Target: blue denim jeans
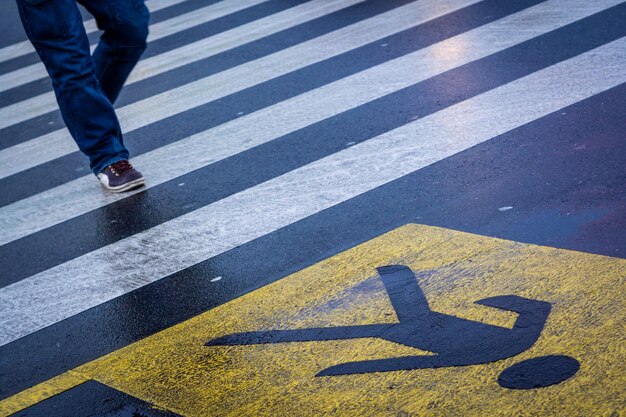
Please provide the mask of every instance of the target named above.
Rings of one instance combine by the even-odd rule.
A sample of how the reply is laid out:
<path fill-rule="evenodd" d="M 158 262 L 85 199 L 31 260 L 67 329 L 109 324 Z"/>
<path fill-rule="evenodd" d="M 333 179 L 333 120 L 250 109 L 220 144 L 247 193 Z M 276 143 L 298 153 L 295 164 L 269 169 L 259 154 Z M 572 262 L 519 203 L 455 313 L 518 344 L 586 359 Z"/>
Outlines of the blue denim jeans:
<path fill-rule="evenodd" d="M 112 163 L 130 158 L 123 141 L 123 137 L 113 105 L 126 79 L 145 49 L 148 32 L 149 14 L 143 0 L 16 0 L 25 30 L 45 66 L 50 77 L 61 113 L 67 127 L 79 148 L 89 158 L 92 171 L 96 174 Z M 83 5 L 95 18 L 98 26 L 103 32 L 99 43 L 92 56 L 80 13 L 76 1 Z"/>

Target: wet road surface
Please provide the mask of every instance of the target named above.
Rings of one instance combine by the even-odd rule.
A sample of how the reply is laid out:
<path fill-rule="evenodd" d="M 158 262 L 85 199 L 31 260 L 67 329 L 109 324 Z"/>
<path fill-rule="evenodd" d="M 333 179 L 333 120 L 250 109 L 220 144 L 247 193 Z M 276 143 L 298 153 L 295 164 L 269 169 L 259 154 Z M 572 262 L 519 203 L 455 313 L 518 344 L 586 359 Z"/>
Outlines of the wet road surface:
<path fill-rule="evenodd" d="M 626 263 L 626 3 L 618 0 L 419 0 L 147 0 L 152 13 L 150 44 L 116 105 L 133 162 L 147 178 L 147 187 L 118 196 L 104 192 L 63 126 L 46 74 L 22 33 L 13 2 L 0 6 L 0 415 L 38 416 L 229 415 L 617 415 L 626 411 L 624 366 Z M 84 21 L 92 44 L 99 34 L 87 14 Z"/>

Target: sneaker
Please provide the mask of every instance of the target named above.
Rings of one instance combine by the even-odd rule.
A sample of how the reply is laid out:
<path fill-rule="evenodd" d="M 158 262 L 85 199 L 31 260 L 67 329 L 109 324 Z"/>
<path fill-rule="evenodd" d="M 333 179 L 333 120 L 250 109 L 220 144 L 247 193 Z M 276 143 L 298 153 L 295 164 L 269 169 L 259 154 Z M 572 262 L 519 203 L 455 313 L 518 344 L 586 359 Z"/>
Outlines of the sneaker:
<path fill-rule="evenodd" d="M 124 192 L 141 186 L 145 184 L 145 180 L 140 172 L 134 169 L 132 165 L 126 160 L 122 160 L 108 166 L 97 175 L 100 182 L 105 188 L 113 192 Z"/>

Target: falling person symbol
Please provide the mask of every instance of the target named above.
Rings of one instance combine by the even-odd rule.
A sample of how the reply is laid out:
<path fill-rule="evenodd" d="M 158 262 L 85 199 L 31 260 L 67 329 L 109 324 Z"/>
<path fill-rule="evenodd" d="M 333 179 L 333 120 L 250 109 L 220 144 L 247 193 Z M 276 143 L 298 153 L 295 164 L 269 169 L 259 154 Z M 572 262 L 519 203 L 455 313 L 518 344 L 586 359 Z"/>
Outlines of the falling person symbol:
<path fill-rule="evenodd" d="M 206 346 L 264 344 L 349 339 L 375 337 L 430 352 L 435 354 L 349 362 L 333 366 L 319 372 L 316 376 L 331 376 L 364 373 L 485 364 L 518 355 L 531 347 L 541 334 L 551 309 L 550 303 L 529 299 L 514 295 L 495 296 L 476 301 L 477 304 L 514 312 L 519 314 L 512 328 L 500 327 L 432 311 L 411 269 L 400 265 L 392 265 L 377 268 L 399 322 L 393 323 L 283 330 L 274 330 L 238 333 L 217 338 L 207 342 Z M 579 365 L 575 359 L 564 356 L 548 356 L 517 364 L 505 370 L 499 380 L 500 384 L 509 388 L 533 388 L 550 385 L 563 381 L 577 372 Z"/>

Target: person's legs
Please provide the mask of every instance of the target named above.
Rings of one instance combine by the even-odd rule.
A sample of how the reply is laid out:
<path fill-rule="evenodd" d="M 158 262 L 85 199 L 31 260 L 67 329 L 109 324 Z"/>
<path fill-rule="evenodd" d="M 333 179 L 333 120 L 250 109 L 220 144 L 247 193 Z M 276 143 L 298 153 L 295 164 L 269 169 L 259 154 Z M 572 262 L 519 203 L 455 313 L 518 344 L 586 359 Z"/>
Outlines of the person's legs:
<path fill-rule="evenodd" d="M 129 159 L 128 151 L 124 146 L 120 126 L 111 103 L 103 93 L 96 77 L 90 53 L 89 44 L 75 0 L 17 0 L 19 11 L 26 33 L 36 49 L 50 76 L 61 112 L 67 127 L 81 151 L 89 157 L 91 169 L 97 174 L 112 163 Z"/>
<path fill-rule="evenodd" d="M 78 0 L 96 19 L 99 28 L 104 32 L 96 49 L 93 54 L 93 61 L 96 75 L 105 94 L 113 104 L 116 100 L 125 81 L 146 48 L 146 42 L 148 34 L 149 14 L 143 0 Z"/>

